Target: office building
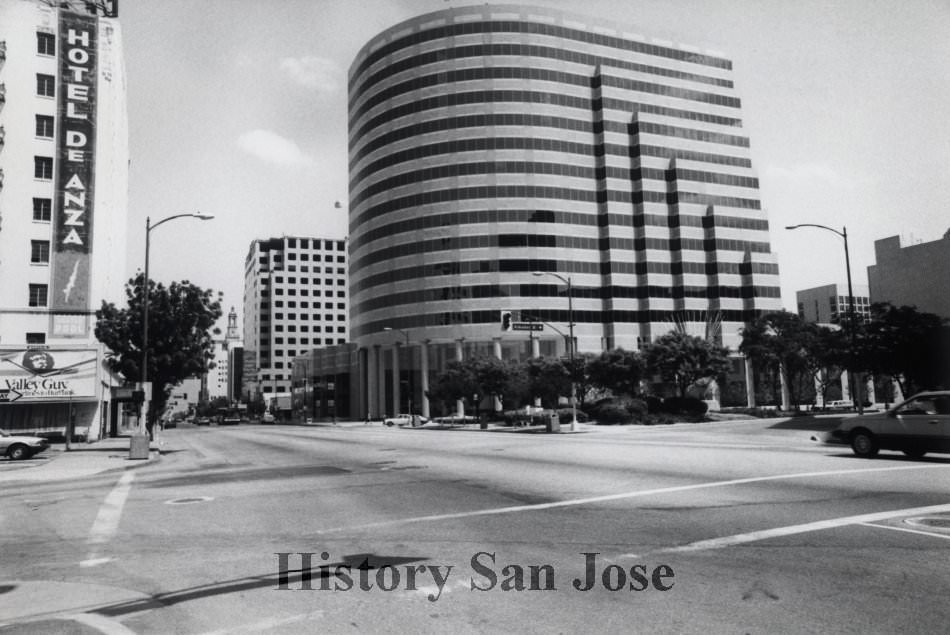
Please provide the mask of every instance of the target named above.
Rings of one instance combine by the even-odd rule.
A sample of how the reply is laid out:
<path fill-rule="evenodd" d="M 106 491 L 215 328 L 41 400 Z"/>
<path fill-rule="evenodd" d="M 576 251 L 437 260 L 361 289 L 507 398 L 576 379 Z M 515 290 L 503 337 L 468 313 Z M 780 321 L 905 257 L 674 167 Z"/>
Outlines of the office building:
<path fill-rule="evenodd" d="M 126 84 L 121 33 L 112 2 L 0 0 L 0 425 L 6 428 L 53 432 L 70 420 L 93 436 L 115 426 L 116 407 L 110 407 L 112 388 L 122 381 L 105 367 L 103 350 L 94 337 L 94 314 L 103 301 L 124 302 L 128 168 Z"/>
<path fill-rule="evenodd" d="M 359 346 L 367 410 L 374 415 L 407 407 L 410 385 L 414 403 L 428 407 L 423 395 L 430 375 L 451 360 L 482 353 L 511 359 L 564 353 L 571 320 L 578 352 L 640 347 L 675 328 L 737 348 L 742 326 L 759 313 L 781 309 L 777 261 L 770 248 L 768 220 L 762 206 L 730 60 L 718 53 L 635 36 L 636 28 L 540 7 L 489 4 L 439 11 L 400 23 L 370 40 L 358 54 L 349 72 L 351 340 Z M 539 339 L 499 327 L 502 312 L 510 312 L 513 322 L 545 322 Z"/>
<path fill-rule="evenodd" d="M 243 358 L 245 387 L 242 391 L 262 394 L 268 402 L 273 395 L 290 395 L 293 358 L 311 349 L 346 342 L 348 337 L 347 257 L 345 240 L 322 238 L 286 236 L 252 241 L 245 262 L 244 323 L 244 347 Z"/>
<path fill-rule="evenodd" d="M 847 317 L 849 309 L 849 294 L 848 285 L 838 283 L 797 291 L 796 295 L 798 316 L 807 322 L 823 324 L 840 324 L 842 317 Z M 870 309 L 869 290 L 867 285 L 853 285 L 852 290 L 854 297 L 854 309 L 856 317 L 860 320 L 867 320 L 870 316 Z"/>
<path fill-rule="evenodd" d="M 871 302 L 887 302 L 895 306 L 914 306 L 920 311 L 934 314 L 950 319 L 950 290 L 947 282 L 950 278 L 950 229 L 941 239 L 902 246 L 900 236 L 895 236 L 875 241 L 875 264 L 868 267 L 868 275 Z"/>

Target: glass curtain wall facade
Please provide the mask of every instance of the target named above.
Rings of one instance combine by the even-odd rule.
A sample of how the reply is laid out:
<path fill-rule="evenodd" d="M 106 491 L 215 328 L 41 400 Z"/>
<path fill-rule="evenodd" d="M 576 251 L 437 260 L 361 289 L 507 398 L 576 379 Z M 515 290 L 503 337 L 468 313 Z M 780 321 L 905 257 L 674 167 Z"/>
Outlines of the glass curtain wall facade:
<path fill-rule="evenodd" d="M 547 9 L 510 5 L 490 5 L 440 11 L 399 24 L 375 37 L 358 54 L 349 76 L 351 338 L 388 369 L 401 331 L 408 332 L 411 350 L 456 342 L 483 342 L 496 354 L 515 341 L 528 342 L 528 333 L 501 330 L 500 313 L 510 311 L 514 321 L 545 321 L 539 340 L 563 352 L 572 317 L 577 351 L 598 351 L 613 347 L 636 348 L 676 328 L 737 348 L 740 328 L 758 313 L 781 308 L 777 263 L 769 244 L 769 232 L 728 59 L 694 49 L 633 39 L 607 22 Z"/>

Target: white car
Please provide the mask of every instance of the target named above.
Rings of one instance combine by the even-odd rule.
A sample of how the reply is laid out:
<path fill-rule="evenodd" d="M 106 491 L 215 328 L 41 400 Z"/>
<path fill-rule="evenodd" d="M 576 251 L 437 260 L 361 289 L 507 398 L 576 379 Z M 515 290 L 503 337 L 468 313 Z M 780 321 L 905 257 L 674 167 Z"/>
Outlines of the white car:
<path fill-rule="evenodd" d="M 49 448 L 49 442 L 46 438 L 27 435 L 13 435 L 1 429 L 0 430 L 0 454 L 6 455 L 13 460 L 17 460 L 26 459 Z"/>
<path fill-rule="evenodd" d="M 898 450 L 910 457 L 916 458 L 924 456 L 927 452 L 950 453 L 950 391 L 930 391 L 917 394 L 885 413 L 844 418 L 837 429 L 831 432 L 825 440 L 829 443 L 849 444 L 856 455 L 868 458 L 876 456 L 880 450 Z"/>
<path fill-rule="evenodd" d="M 411 426 L 413 427 L 427 423 L 428 419 L 420 415 L 398 414 L 394 416 L 385 418 L 383 423 L 387 426 Z"/>

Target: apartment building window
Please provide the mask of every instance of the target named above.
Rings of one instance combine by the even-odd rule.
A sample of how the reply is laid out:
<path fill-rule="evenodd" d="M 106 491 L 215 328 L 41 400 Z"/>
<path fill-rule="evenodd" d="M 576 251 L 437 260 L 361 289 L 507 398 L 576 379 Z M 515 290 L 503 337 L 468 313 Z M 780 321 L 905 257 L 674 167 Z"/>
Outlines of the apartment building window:
<path fill-rule="evenodd" d="M 28 306 L 33 307 L 47 307 L 47 285 L 43 284 L 29 284 L 29 299 Z"/>
<path fill-rule="evenodd" d="M 43 198 L 33 198 L 33 220 L 47 222 L 51 221 L 51 206 L 52 202 L 51 199 Z"/>
<path fill-rule="evenodd" d="M 50 246 L 49 241 L 39 240 L 31 240 L 31 263 L 38 264 L 49 264 Z"/>
<path fill-rule="evenodd" d="M 38 179 L 51 180 L 53 177 L 53 159 L 49 157 L 34 156 L 34 177 Z"/>
<path fill-rule="evenodd" d="M 36 127 L 36 136 L 43 138 L 54 138 L 54 119 L 52 116 L 44 115 L 36 115 L 35 119 Z"/>
<path fill-rule="evenodd" d="M 55 38 L 53 34 L 44 32 L 37 32 L 37 53 L 41 55 L 47 55 L 51 56 L 55 55 Z"/>
<path fill-rule="evenodd" d="M 55 95 L 55 77 L 50 75 L 42 74 L 36 74 L 37 84 L 37 96 L 54 97 Z"/>

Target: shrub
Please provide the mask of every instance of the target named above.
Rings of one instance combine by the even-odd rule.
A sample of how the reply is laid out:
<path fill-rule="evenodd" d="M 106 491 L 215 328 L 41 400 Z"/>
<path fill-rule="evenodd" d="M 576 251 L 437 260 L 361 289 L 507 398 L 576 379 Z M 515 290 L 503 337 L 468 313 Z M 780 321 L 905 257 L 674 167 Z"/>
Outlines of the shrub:
<path fill-rule="evenodd" d="M 666 413 L 659 413 L 657 414 L 649 414 L 641 421 L 645 425 L 668 425 L 678 423 L 674 416 Z"/>
<path fill-rule="evenodd" d="M 609 400 L 608 402 L 599 404 L 592 412 L 598 423 L 607 425 L 628 424 L 634 421 L 633 415 L 622 405 Z"/>
<path fill-rule="evenodd" d="M 647 404 L 642 399 L 613 397 L 599 400 L 588 406 L 591 417 L 596 419 L 598 423 L 609 425 L 639 423 L 647 416 Z"/>
<path fill-rule="evenodd" d="M 653 414 L 662 412 L 663 401 L 660 397 L 649 395 L 643 398 L 646 404 L 648 413 Z"/>
<path fill-rule="evenodd" d="M 572 408 L 562 408 L 557 410 L 558 417 L 561 424 L 569 424 L 573 419 L 573 412 Z M 589 419 L 587 414 L 583 410 L 577 409 L 576 411 L 577 421 L 581 423 L 586 423 Z"/>
<path fill-rule="evenodd" d="M 649 412 L 649 407 L 648 402 L 643 399 L 635 398 L 632 399 L 624 400 L 623 403 L 629 413 L 637 420 L 643 420 Z"/>
<path fill-rule="evenodd" d="M 698 398 L 686 396 L 688 397 L 671 397 L 663 400 L 661 412 L 674 415 L 683 415 L 691 417 L 703 417 L 706 413 L 708 409 L 708 404 Z"/>

